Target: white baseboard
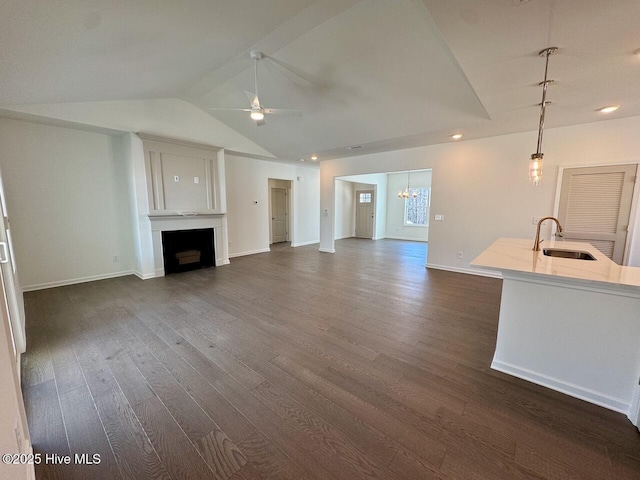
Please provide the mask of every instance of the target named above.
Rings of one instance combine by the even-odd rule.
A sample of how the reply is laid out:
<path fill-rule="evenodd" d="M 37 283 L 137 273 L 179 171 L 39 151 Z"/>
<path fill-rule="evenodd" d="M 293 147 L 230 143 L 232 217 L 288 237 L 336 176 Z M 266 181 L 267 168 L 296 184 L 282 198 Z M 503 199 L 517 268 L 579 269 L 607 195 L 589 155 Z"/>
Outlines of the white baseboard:
<path fill-rule="evenodd" d="M 423 243 L 428 243 L 428 239 L 421 239 L 413 237 L 409 237 L 392 235 L 387 235 L 383 238 L 396 240 L 411 241 Z"/>
<path fill-rule="evenodd" d="M 320 252 L 327 253 L 335 253 L 335 249 L 329 249 L 321 247 L 319 249 Z"/>
<path fill-rule="evenodd" d="M 70 285 L 95 281 L 135 274 L 133 270 L 124 271 L 111 273 L 84 277 L 66 280 L 57 281 L 31 285 L 22 286 L 22 291 L 25 292 L 34 291 Z"/>
<path fill-rule="evenodd" d="M 627 416 L 632 423 L 634 425 L 640 429 L 640 385 L 635 385 L 631 405 L 629 409 Z"/>
<path fill-rule="evenodd" d="M 216 266 L 221 266 L 230 264 L 230 263 L 229 259 L 216 259 Z"/>
<path fill-rule="evenodd" d="M 611 397 L 603 393 L 601 393 L 559 380 L 549 376 L 493 359 L 491 366 L 492 369 L 514 376 L 571 396 L 629 416 L 631 405 L 621 399 Z"/>
<path fill-rule="evenodd" d="M 256 254 L 270 252 L 270 248 L 265 248 L 267 249 L 259 249 L 241 252 L 230 254 L 229 253 L 229 258 L 233 258 L 243 256 Z"/>
<path fill-rule="evenodd" d="M 300 242 L 292 243 L 292 247 L 306 246 L 307 245 L 318 244 L 319 242 L 319 240 L 314 240 L 312 241 Z"/>
<path fill-rule="evenodd" d="M 502 279 L 502 275 L 501 272 L 488 270 L 471 269 L 447 266 L 428 263 L 427 262 L 426 267 L 427 268 L 442 270 L 454 272 L 494 278 Z"/>
<path fill-rule="evenodd" d="M 351 238 L 354 238 L 354 235 L 343 235 L 345 236 L 335 237 L 334 240 L 339 240 Z"/>
<path fill-rule="evenodd" d="M 143 280 L 152 279 L 150 278 L 155 278 L 156 275 L 153 273 L 143 274 L 137 271 L 132 272 L 139 278 Z"/>

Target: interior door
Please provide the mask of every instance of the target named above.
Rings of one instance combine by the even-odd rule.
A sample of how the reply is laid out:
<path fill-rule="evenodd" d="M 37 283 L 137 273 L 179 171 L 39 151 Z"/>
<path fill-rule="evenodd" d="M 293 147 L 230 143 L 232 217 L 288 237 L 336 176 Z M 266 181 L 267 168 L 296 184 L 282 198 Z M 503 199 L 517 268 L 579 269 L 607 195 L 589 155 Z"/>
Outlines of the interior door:
<path fill-rule="evenodd" d="M 11 230 L 6 205 L 1 172 L 0 173 L 0 212 L 2 216 L 2 222 L 0 222 L 0 266 L 4 281 L 5 297 L 7 304 L 12 335 L 16 355 L 19 363 L 19 355 L 25 351 L 26 347 L 26 337 L 25 332 L 23 296 L 20 287 L 11 238 Z"/>
<path fill-rule="evenodd" d="M 287 190 L 284 188 L 271 188 L 271 205 L 272 215 L 271 219 L 272 223 L 272 243 L 286 242 L 288 234 L 288 217 Z"/>
<path fill-rule="evenodd" d="M 611 166 L 564 169 L 561 189 L 558 218 L 562 226 L 565 240 L 589 242 L 618 264 L 622 264 L 628 232 L 631 208 L 637 165 L 615 165 Z"/>
<path fill-rule="evenodd" d="M 373 238 L 374 214 L 374 190 L 358 190 L 356 193 L 356 218 L 355 237 L 371 239 Z"/>

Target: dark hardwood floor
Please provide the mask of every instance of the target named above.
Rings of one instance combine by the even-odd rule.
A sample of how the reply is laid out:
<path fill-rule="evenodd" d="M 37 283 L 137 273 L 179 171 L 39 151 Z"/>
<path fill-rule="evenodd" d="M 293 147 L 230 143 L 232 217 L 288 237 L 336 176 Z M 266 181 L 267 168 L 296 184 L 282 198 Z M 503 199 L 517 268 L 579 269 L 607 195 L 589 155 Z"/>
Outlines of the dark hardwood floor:
<path fill-rule="evenodd" d="M 204 478 L 244 480 L 352 479 L 640 479 L 640 434 L 624 416 L 491 370 L 502 284 L 499 280 L 425 269 L 425 244 L 387 240 L 377 241 L 339 240 L 336 255 L 318 253 L 316 245 L 296 248 L 274 246 L 271 253 L 233 259 L 231 265 L 144 281 L 127 277 L 29 293 L 25 295 L 29 346 L 23 361 L 24 394 L 35 452 L 65 454 L 100 454 L 100 465 L 37 465 L 37 479 L 195 479 Z"/>

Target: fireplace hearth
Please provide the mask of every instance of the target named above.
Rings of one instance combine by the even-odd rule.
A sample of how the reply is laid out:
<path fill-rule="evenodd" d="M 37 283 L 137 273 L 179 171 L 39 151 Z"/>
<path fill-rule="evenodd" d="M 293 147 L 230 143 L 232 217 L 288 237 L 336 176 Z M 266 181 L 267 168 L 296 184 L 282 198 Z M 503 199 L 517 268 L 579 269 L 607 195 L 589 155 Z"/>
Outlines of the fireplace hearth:
<path fill-rule="evenodd" d="M 215 266 L 214 228 L 206 228 L 204 229 L 162 231 L 162 239 L 165 275 L 193 270 L 208 267 Z"/>

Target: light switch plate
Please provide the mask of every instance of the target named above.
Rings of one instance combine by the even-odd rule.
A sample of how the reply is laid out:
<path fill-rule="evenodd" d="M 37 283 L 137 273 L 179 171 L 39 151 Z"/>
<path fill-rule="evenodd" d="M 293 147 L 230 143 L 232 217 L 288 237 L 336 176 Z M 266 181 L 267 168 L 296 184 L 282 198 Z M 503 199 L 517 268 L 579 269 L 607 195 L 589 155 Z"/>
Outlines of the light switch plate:
<path fill-rule="evenodd" d="M 179 177 L 180 176 L 176 175 L 174 177 L 174 182 L 177 182 L 175 183 L 179 182 Z"/>
<path fill-rule="evenodd" d="M 444 219 L 444 214 L 435 214 L 434 219 L 436 221 L 443 221 Z"/>
<path fill-rule="evenodd" d="M 199 184 L 200 182 L 200 178 L 196 176 L 195 178 L 194 176 L 194 184 Z"/>

